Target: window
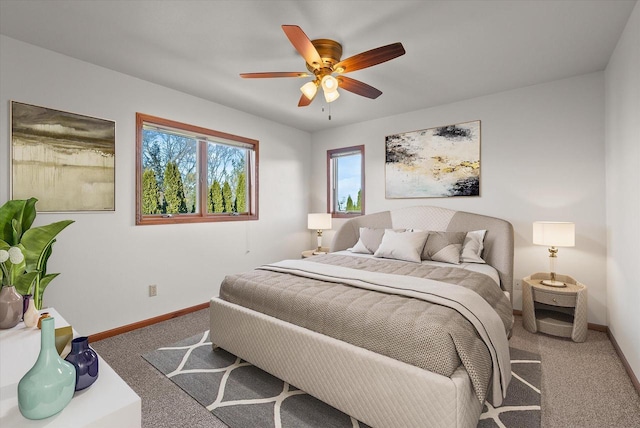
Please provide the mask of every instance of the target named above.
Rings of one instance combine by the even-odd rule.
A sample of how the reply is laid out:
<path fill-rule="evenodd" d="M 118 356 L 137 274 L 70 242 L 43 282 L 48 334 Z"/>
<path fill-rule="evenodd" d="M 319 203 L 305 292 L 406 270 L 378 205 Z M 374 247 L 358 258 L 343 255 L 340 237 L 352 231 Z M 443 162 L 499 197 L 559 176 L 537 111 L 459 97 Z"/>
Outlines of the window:
<path fill-rule="evenodd" d="M 365 202 L 365 198 L 364 185 L 365 181 L 364 172 L 364 145 L 337 149 L 327 151 L 328 193 L 328 209 L 333 217 L 347 217 L 364 214 Z"/>
<path fill-rule="evenodd" d="M 136 113 L 137 138 L 136 142 L 136 225 L 245 220 L 256 220 L 258 216 L 258 141 L 155 117 Z"/>

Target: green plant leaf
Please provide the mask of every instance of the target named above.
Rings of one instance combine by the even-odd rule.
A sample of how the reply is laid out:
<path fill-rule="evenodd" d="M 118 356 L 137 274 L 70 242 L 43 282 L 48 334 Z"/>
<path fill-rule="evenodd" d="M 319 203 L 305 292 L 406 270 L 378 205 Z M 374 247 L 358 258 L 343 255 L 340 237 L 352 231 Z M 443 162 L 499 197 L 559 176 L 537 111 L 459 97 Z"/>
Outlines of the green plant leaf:
<path fill-rule="evenodd" d="M 19 242 L 22 235 L 22 224 L 18 219 L 14 218 L 11 222 L 12 228 L 12 240 L 14 244 Z"/>
<path fill-rule="evenodd" d="M 43 297 L 44 292 L 47 287 L 53 279 L 57 277 L 60 273 L 54 273 L 52 274 L 47 274 L 43 276 L 40 280 L 40 285 L 38 289 L 36 294 L 34 294 L 34 304 L 38 310 L 42 309 Z"/>
<path fill-rule="evenodd" d="M 40 264 L 39 269 L 39 270 L 45 274 L 46 274 L 48 261 L 52 253 L 52 249 L 53 245 L 57 240 L 53 239 L 49 245 L 44 251 L 42 255 Z"/>
<path fill-rule="evenodd" d="M 58 233 L 75 221 L 69 220 L 64 220 L 58 222 L 29 229 L 23 234 L 21 244 L 26 248 L 24 252 L 27 272 L 39 272 L 33 282 L 33 293 L 35 307 L 39 309 L 42 307 L 42 296 L 46 287 L 49 283 L 58 274 L 53 274 L 47 275 L 46 270 L 47 261 L 52 252 L 52 246 Z"/>
<path fill-rule="evenodd" d="M 46 265 L 47 254 L 50 254 L 50 247 L 55 239 L 55 236 L 68 226 L 74 222 L 73 220 L 65 220 L 43 226 L 32 228 L 28 230 L 23 234 L 21 242 L 25 249 L 26 268 L 27 272 L 38 271 L 45 273 L 42 269 L 44 263 Z"/>
<path fill-rule="evenodd" d="M 22 295 L 31 294 L 30 291 L 32 287 L 32 284 L 37 276 L 38 276 L 39 272 L 28 272 L 30 273 L 25 273 L 17 277 L 15 283 L 13 284 L 15 287 L 17 292 Z"/>
<path fill-rule="evenodd" d="M 26 200 L 10 200 L 0 207 L 0 239 L 7 242 L 11 245 L 15 245 L 19 243 L 23 233 L 31 227 L 36 216 L 36 212 L 35 205 L 38 199 L 34 198 Z M 14 224 L 14 219 L 18 223 Z"/>

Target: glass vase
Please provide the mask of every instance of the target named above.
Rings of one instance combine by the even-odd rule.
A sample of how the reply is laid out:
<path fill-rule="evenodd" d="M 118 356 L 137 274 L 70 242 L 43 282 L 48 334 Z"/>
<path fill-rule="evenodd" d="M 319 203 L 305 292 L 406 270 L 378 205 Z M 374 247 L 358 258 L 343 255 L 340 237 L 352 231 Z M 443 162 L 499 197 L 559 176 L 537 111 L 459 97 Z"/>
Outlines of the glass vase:
<path fill-rule="evenodd" d="M 76 372 L 76 383 L 75 390 L 78 391 L 86 388 L 92 385 L 98 378 L 98 357 L 95 351 L 88 346 L 88 337 L 79 337 L 72 340 L 71 345 L 71 350 L 65 359 L 67 361 L 74 365 Z"/>
<path fill-rule="evenodd" d="M 53 317 L 42 319 L 41 326 L 41 348 L 36 362 L 20 381 L 18 385 L 18 400 L 19 410 L 26 419 L 43 419 L 56 414 L 63 410 L 72 399 L 75 389 L 76 372 L 74 366 L 60 357 L 55 346 L 55 321 Z"/>

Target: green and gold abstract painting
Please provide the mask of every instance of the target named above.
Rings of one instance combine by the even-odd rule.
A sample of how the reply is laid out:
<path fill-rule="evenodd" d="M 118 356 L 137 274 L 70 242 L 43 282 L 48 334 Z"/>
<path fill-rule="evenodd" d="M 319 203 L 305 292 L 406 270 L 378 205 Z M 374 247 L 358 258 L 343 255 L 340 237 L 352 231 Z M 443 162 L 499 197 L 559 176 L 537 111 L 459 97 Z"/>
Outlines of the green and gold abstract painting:
<path fill-rule="evenodd" d="M 115 122 L 17 102 L 11 102 L 12 199 L 27 199 L 33 197 L 38 198 L 38 212 L 94 211 L 115 211 Z"/>

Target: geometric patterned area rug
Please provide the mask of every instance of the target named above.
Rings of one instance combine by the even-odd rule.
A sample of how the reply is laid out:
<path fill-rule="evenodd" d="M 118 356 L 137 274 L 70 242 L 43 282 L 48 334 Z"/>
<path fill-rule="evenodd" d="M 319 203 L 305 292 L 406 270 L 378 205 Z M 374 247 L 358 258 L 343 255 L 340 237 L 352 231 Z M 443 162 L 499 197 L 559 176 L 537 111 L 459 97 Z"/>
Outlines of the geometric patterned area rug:
<path fill-rule="evenodd" d="M 508 388 L 506 397 L 501 407 L 495 408 L 486 402 L 478 424 L 479 428 L 507 427 L 532 428 L 539 428 L 541 424 L 541 360 L 539 355 L 510 347 L 512 378 Z"/>
<path fill-rule="evenodd" d="M 208 331 L 144 355 L 142 357 L 231 428 L 314 428 L 319 427 L 370 428 L 369 426 L 320 401 L 304 392 L 221 349 L 212 351 Z M 539 355 L 511 348 L 512 370 L 513 375 L 503 406 L 496 408 L 486 403 L 478 425 L 479 428 L 540 428 L 540 392 L 541 368 Z"/>

